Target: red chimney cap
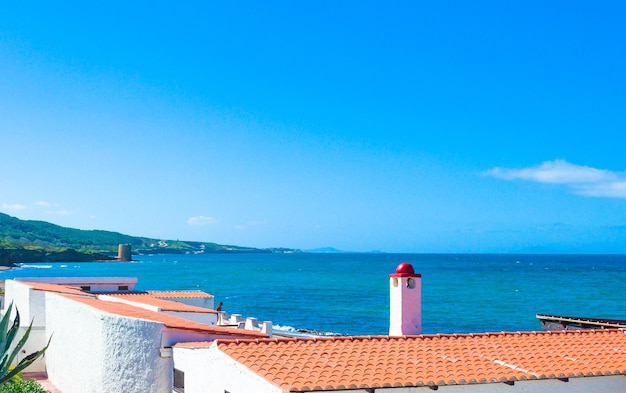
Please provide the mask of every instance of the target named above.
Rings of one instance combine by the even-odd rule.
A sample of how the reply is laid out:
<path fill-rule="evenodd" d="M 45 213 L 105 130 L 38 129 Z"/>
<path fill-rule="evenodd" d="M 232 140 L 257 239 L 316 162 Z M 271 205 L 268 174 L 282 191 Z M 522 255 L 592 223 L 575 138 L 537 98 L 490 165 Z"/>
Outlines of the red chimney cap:
<path fill-rule="evenodd" d="M 413 267 L 410 263 L 406 262 L 403 262 L 398 265 L 396 269 L 395 274 L 391 274 L 390 277 L 421 277 L 421 275 L 420 274 L 416 274 Z"/>

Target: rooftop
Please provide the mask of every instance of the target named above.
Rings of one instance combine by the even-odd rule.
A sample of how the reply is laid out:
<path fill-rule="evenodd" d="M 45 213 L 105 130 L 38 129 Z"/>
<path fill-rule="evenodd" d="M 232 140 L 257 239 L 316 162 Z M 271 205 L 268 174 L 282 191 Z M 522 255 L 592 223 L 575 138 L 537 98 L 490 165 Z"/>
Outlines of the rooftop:
<path fill-rule="evenodd" d="M 25 277 L 21 278 L 16 278 L 17 281 L 41 282 L 45 282 L 53 284 L 68 285 L 73 285 L 77 286 L 84 285 L 95 285 L 118 284 L 134 285 L 138 282 L 137 278 L 131 277 Z"/>
<path fill-rule="evenodd" d="M 147 291 L 151 296 L 159 298 L 213 298 L 214 296 L 203 291 L 197 290 L 182 290 L 178 291 Z"/>
<path fill-rule="evenodd" d="M 142 319 L 162 323 L 167 327 L 176 329 L 189 330 L 214 334 L 234 336 L 241 336 L 253 338 L 264 338 L 268 335 L 257 331 L 247 330 L 205 324 L 174 316 L 159 312 L 152 311 L 122 303 L 105 301 L 89 298 L 82 298 L 72 297 L 71 299 L 108 313 L 126 317 Z"/>
<path fill-rule="evenodd" d="M 286 391 L 328 390 L 494 383 L 512 384 L 516 381 L 543 379 L 562 379 L 606 375 L 626 375 L 626 333 L 622 330 L 607 330 L 498 333 L 391 337 L 387 336 L 367 337 L 344 337 L 301 339 L 224 340 L 216 341 L 218 348 L 231 357 Z M 203 347 L 202 343 L 181 344 L 191 348 Z"/>
<path fill-rule="evenodd" d="M 134 293 L 130 294 L 124 293 L 110 293 L 105 296 L 107 296 L 121 299 L 133 302 L 145 304 L 150 306 L 157 307 L 162 311 L 182 312 L 205 313 L 217 314 L 218 311 L 201 307 L 193 306 L 178 302 L 155 297 L 150 293 Z"/>
<path fill-rule="evenodd" d="M 75 295 L 89 297 L 95 297 L 95 295 L 85 292 L 81 288 L 67 285 L 63 285 L 51 283 L 36 282 L 24 281 L 19 281 L 22 283 L 36 290 L 58 293 L 69 295 Z"/>

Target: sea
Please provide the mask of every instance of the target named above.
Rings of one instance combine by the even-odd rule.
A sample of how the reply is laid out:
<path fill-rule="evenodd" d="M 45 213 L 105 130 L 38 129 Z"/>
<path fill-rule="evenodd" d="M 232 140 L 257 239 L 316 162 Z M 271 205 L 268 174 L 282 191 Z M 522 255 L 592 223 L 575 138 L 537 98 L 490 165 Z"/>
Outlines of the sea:
<path fill-rule="evenodd" d="M 374 253 L 300 253 L 276 254 L 204 254 L 135 256 L 134 262 L 50 263 L 36 263 L 24 264 L 17 268 L 0 272 L 0 279 L 23 277 L 138 277 L 137 290 L 202 290 L 215 296 L 215 303 L 223 302 L 223 311 L 254 317 L 261 321 L 271 321 L 280 328 L 346 335 L 383 335 L 389 332 L 389 276 L 401 262 L 409 262 L 422 277 L 422 320 L 424 333 L 470 333 L 512 331 L 535 331 L 543 329 L 535 314 L 544 314 L 615 319 L 626 319 L 626 255 L 398 254 Z"/>

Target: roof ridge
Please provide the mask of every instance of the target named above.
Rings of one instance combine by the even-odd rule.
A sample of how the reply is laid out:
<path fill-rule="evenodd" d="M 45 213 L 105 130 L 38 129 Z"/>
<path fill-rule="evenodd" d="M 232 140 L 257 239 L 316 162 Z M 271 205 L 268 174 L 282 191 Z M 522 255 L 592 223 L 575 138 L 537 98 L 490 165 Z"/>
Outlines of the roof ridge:
<path fill-rule="evenodd" d="M 267 335 L 258 331 L 241 329 L 216 325 L 211 325 L 191 320 L 161 312 L 154 311 L 124 303 L 107 301 L 100 300 L 96 298 L 84 298 L 64 296 L 69 299 L 86 305 L 102 312 L 127 318 L 131 318 L 145 320 L 162 324 L 167 327 L 174 329 L 179 329 L 222 334 L 247 336 L 254 337 L 267 337 Z"/>
<path fill-rule="evenodd" d="M 219 343 L 235 343 L 240 344 L 263 343 L 276 343 L 297 341 L 306 342 L 341 341 L 339 342 L 378 340 L 394 341 L 413 340 L 436 338 L 463 338 L 509 336 L 534 335 L 567 335 L 590 334 L 606 334 L 619 331 L 626 334 L 626 328 L 616 328 L 614 329 L 569 330 L 547 331 L 511 331 L 493 332 L 471 333 L 442 333 L 398 336 L 380 335 L 372 335 L 328 336 L 300 337 L 283 337 L 240 339 L 218 339 Z"/>

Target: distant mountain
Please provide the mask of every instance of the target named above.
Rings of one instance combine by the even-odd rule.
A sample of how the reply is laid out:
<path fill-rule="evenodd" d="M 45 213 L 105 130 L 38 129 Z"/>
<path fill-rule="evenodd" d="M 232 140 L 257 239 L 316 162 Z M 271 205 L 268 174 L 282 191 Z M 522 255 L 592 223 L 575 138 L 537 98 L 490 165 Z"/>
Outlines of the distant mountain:
<path fill-rule="evenodd" d="M 12 262 L 75 261 L 111 260 L 116 257 L 119 244 L 130 244 L 133 254 L 193 253 L 197 254 L 208 253 L 255 253 L 294 252 L 298 250 L 281 248 L 273 249 L 263 249 L 219 244 L 207 242 L 198 242 L 156 239 L 130 236 L 115 232 L 100 230 L 83 230 L 64 227 L 42 221 L 23 220 L 4 214 L 0 212 L 0 265 L 9 266 Z"/>

